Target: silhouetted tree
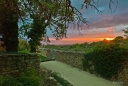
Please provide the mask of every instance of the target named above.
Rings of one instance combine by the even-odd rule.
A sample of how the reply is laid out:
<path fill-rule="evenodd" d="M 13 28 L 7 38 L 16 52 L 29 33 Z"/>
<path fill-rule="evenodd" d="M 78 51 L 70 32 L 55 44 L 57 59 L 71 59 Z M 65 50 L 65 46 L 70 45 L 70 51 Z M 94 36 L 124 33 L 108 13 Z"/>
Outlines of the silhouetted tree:
<path fill-rule="evenodd" d="M 125 36 L 127 40 L 128 38 L 128 26 L 127 28 L 123 30 L 125 34 L 124 36 Z"/>

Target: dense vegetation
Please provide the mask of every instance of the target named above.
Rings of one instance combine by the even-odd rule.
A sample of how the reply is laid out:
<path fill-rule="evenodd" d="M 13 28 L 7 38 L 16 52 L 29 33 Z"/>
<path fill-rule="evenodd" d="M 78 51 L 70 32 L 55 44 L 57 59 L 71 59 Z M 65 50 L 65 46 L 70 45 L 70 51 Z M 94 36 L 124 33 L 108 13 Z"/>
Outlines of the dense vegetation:
<path fill-rule="evenodd" d="M 0 86 L 40 86 L 39 79 L 40 81 L 39 76 L 36 71 L 35 73 L 35 70 L 29 70 L 23 73 L 18 77 L 14 78 L 14 77 L 8 75 L 4 76 L 0 75 Z"/>
<path fill-rule="evenodd" d="M 92 52 L 87 53 L 85 54 L 85 58 L 83 62 L 84 68 L 84 70 L 87 70 L 91 72 L 92 73 L 94 73 L 104 78 L 109 79 L 114 78 L 112 77 L 117 77 L 119 72 L 120 72 L 123 67 L 123 65 L 122 65 L 126 58 L 127 60 L 128 58 L 128 49 L 122 47 L 116 44 L 111 44 L 107 45 L 103 45 L 93 48 Z"/>

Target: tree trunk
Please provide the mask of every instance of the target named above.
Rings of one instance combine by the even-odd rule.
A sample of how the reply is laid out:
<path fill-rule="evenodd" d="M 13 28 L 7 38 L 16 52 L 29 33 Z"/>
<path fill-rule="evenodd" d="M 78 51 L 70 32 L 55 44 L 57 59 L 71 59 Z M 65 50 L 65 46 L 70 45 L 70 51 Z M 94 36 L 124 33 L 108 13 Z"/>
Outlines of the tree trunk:
<path fill-rule="evenodd" d="M 3 38 L 4 45 L 6 49 L 7 52 L 17 52 L 18 50 L 18 16 L 17 12 L 15 8 L 17 6 L 13 5 L 13 2 L 11 1 L 7 2 L 9 1 L 5 1 L 6 4 L 2 4 L 2 6 L 0 6 L 0 29 L 1 27 L 0 31 L 1 29 L 0 33 L 2 34 Z M 0 3 L 3 3 L 1 0 Z"/>
<path fill-rule="evenodd" d="M 31 47 L 29 48 L 31 48 L 30 52 L 36 52 L 36 47 L 31 45 Z"/>
<path fill-rule="evenodd" d="M 6 51 L 9 52 L 17 52 L 18 50 L 18 29 L 17 20 L 11 21 L 6 20 L 4 26 L 4 30 L 5 28 L 3 38 L 4 39 L 4 43 L 6 47 Z"/>

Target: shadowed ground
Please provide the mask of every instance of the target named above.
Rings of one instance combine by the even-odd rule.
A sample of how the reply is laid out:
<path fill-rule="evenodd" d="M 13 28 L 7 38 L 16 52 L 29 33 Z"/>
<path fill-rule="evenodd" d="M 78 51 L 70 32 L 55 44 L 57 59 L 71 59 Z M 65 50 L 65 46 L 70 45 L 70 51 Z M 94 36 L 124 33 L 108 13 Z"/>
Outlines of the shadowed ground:
<path fill-rule="evenodd" d="M 84 71 L 80 70 L 76 68 L 74 68 L 68 65 L 61 62 L 55 61 L 49 61 L 47 62 L 42 62 L 40 66 L 49 70 L 53 70 L 52 71 L 60 74 L 62 78 L 64 78 L 66 80 L 74 86 L 121 86 L 117 84 L 109 81 L 102 78 L 96 77 L 96 76 Z"/>

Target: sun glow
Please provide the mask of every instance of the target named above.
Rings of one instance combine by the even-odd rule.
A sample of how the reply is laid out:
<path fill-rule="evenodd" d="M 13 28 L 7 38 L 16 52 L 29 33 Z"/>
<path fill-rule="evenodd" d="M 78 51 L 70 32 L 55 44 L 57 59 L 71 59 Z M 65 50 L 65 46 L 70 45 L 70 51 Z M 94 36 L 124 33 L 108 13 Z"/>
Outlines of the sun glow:
<path fill-rule="evenodd" d="M 109 41 L 110 41 L 114 39 L 115 38 L 104 38 Z"/>

